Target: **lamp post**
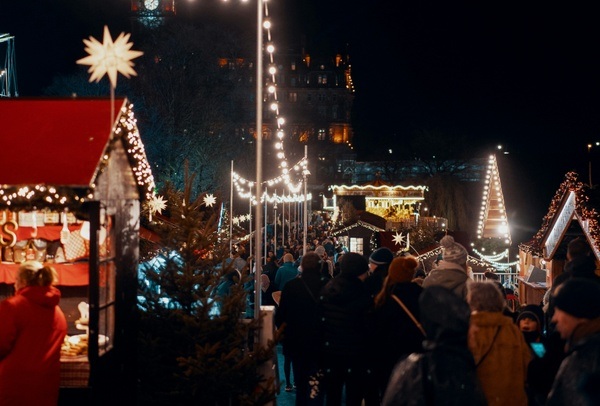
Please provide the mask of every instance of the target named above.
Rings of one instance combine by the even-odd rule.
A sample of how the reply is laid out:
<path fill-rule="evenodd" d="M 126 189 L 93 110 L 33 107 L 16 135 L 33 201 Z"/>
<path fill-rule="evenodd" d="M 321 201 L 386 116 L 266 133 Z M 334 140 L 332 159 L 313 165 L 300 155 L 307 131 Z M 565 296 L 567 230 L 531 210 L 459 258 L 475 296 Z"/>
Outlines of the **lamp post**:
<path fill-rule="evenodd" d="M 592 178 L 591 159 L 591 152 L 592 144 L 587 144 L 588 154 L 588 173 L 589 187 L 592 188 Z"/>
<path fill-rule="evenodd" d="M 304 168 L 303 173 L 304 198 L 303 213 L 303 255 L 306 255 L 308 225 L 307 212 L 307 177 L 310 173 L 307 168 Z M 305 144 L 305 163 L 307 160 L 307 147 Z"/>
<path fill-rule="evenodd" d="M 256 197 L 255 218 L 258 230 L 260 230 L 261 218 L 261 209 L 260 205 L 262 176 L 262 118 L 263 108 L 262 104 L 263 100 L 263 77 L 262 79 L 263 64 L 263 0 L 257 0 L 257 35 L 256 58 L 256 142 Z M 255 237 L 255 282 L 254 319 L 260 319 L 261 293 L 260 282 L 261 280 L 261 263 L 260 259 L 261 251 L 261 237 L 260 232 L 256 232 Z"/>

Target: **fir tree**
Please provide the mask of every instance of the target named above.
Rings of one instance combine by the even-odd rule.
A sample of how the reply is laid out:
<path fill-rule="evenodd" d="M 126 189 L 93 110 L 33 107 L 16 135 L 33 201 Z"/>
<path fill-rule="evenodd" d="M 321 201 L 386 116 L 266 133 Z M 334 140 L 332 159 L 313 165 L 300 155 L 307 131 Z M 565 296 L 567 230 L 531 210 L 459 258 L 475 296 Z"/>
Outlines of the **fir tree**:
<path fill-rule="evenodd" d="M 219 204 L 212 208 L 205 193 L 194 199 L 191 193 L 193 181 L 187 180 L 184 191 L 178 191 L 171 184 L 167 184 L 163 194 L 168 203 L 164 216 L 156 216 L 150 227 L 160 236 L 160 242 L 151 250 L 152 258 L 141 265 L 141 274 L 139 298 L 139 393 L 140 405 L 261 405 L 274 400 L 276 392 L 274 379 L 261 373 L 274 358 L 277 338 L 265 345 L 258 344 L 256 338 L 264 320 L 245 317 L 248 297 L 254 295 L 247 286 L 254 287 L 247 268 L 237 275 L 227 295 L 219 296 L 216 291 L 224 277 L 235 270 L 229 256 L 229 241 L 218 233 Z"/>

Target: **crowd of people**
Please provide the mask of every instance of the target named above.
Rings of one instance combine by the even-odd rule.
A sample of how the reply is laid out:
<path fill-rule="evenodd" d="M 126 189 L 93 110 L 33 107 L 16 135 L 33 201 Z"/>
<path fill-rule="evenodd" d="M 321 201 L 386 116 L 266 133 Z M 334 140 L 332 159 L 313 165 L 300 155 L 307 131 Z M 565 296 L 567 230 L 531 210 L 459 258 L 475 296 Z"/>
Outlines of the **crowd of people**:
<path fill-rule="evenodd" d="M 565 271 L 553 285 L 543 303 L 533 303 L 515 308 L 507 297 L 507 290 L 493 278 L 475 282 L 470 275 L 466 249 L 449 235 L 441 239 L 442 257 L 435 269 L 426 274 L 414 257 L 404 254 L 397 255 L 385 247 L 376 249 L 368 257 L 352 252 L 329 255 L 334 250 L 326 249 L 322 241 L 315 241 L 305 255 L 294 256 L 290 251 L 272 277 L 275 293 L 275 325 L 281 330 L 283 351 L 285 358 L 285 389 L 296 394 L 296 405 L 508 405 L 600 405 L 600 284 L 592 252 L 578 238 L 569 244 Z"/>

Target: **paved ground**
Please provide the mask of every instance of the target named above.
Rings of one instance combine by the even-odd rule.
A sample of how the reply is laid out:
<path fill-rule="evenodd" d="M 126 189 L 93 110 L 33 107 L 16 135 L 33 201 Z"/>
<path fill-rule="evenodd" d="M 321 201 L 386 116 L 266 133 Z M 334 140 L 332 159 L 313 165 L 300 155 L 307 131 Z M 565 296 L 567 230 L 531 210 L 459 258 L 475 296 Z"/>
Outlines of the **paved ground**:
<path fill-rule="evenodd" d="M 277 398 L 277 402 L 276 406 L 295 406 L 295 392 L 285 392 L 285 377 L 283 369 L 283 361 L 282 348 L 280 343 L 277 348 L 278 370 L 278 376 L 281 383 L 281 390 Z"/>

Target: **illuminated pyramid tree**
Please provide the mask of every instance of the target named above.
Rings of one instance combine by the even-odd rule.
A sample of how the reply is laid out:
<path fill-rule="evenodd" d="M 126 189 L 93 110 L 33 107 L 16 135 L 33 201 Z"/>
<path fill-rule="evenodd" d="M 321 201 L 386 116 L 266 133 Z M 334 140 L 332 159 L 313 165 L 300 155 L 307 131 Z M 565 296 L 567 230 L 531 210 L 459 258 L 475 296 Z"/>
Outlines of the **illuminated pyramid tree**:
<path fill-rule="evenodd" d="M 474 251 L 483 259 L 493 264 L 499 269 L 506 269 L 510 264 L 506 263 L 511 243 L 511 237 L 497 161 L 495 155 L 490 155 L 486 169 L 485 182 L 477 232 L 477 247 L 474 247 Z"/>

